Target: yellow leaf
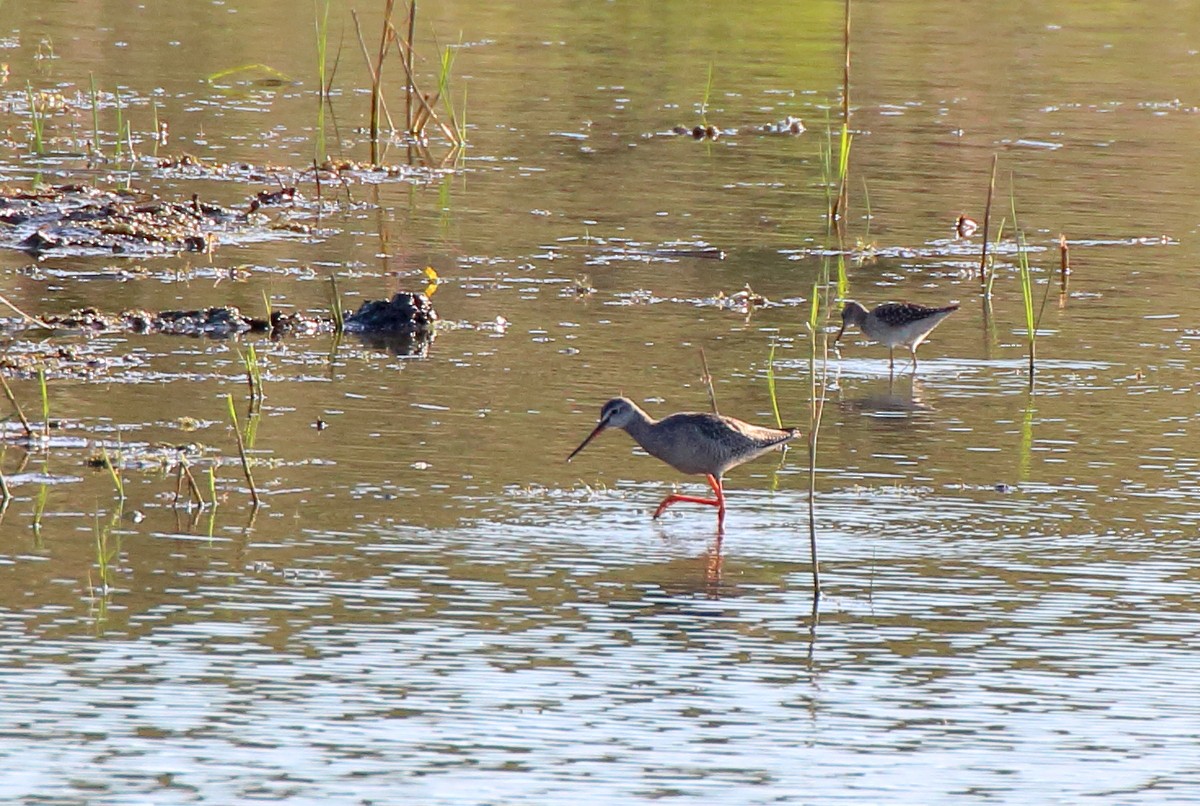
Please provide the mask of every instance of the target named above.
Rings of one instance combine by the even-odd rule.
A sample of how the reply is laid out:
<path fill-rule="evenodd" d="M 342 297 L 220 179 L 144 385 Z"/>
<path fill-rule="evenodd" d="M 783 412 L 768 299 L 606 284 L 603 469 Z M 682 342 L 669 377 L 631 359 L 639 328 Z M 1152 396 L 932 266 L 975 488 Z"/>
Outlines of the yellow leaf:
<path fill-rule="evenodd" d="M 431 267 L 427 266 L 423 271 L 429 282 L 426 287 L 424 292 L 427 297 L 432 297 L 436 290 L 440 281 L 440 279 L 436 271 Z"/>

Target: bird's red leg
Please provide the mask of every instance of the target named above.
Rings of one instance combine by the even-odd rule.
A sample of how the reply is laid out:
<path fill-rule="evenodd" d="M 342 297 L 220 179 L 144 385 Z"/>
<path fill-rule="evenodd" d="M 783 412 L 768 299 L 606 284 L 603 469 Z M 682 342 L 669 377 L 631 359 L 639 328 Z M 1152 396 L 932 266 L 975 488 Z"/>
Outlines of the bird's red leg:
<path fill-rule="evenodd" d="M 710 474 L 706 477 L 710 486 L 713 490 L 716 496 L 716 505 L 718 508 L 718 527 L 719 531 L 723 530 L 723 522 L 726 510 L 723 492 L 723 484 L 721 480 Z"/>
<path fill-rule="evenodd" d="M 671 494 L 660 503 L 653 516 L 656 520 L 672 503 L 686 502 L 718 507 L 718 514 L 719 524 L 723 522 L 725 509 L 721 483 L 709 473 L 706 477 L 710 486 L 716 494 L 717 498 L 711 499 L 685 495 Z"/>

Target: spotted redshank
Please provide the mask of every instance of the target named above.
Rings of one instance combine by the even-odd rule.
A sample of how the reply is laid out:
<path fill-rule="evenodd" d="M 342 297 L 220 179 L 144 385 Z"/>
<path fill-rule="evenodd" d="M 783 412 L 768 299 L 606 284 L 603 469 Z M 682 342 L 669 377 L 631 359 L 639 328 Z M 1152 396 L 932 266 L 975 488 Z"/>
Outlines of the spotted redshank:
<path fill-rule="evenodd" d="M 723 530 L 725 503 L 722 478 L 725 472 L 782 445 L 799 434 L 798 429 L 779 429 L 752 425 L 737 419 L 716 414 L 688 412 L 676 413 L 659 420 L 653 419 L 632 401 L 623 396 L 604 403 L 598 424 L 582 443 L 567 458 L 568 462 L 606 428 L 622 428 L 647 452 L 684 474 L 704 475 L 715 496 L 711 499 L 677 494 L 668 495 L 658 506 L 653 517 L 658 518 L 672 503 L 687 502 L 718 507 L 718 529 Z"/>
<path fill-rule="evenodd" d="M 916 352 L 917 348 L 943 319 L 959 308 L 958 303 L 942 307 L 931 307 L 910 303 L 884 303 L 869 311 L 856 301 L 846 301 L 842 311 L 842 326 L 835 339 L 835 343 L 840 340 L 848 325 L 857 325 L 869 339 L 884 343 L 889 348 L 889 371 L 894 370 L 894 349 L 898 346 L 906 346 L 910 351 L 914 373 L 917 365 Z"/>

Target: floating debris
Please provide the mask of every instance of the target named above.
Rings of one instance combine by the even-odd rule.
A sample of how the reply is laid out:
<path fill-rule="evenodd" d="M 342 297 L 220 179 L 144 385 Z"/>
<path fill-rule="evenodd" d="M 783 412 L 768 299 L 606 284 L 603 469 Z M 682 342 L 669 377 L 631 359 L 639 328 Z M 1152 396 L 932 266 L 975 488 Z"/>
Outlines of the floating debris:
<path fill-rule="evenodd" d="M 681 125 L 677 125 L 670 130 L 670 134 L 686 136 L 690 136 L 694 139 L 699 140 L 705 139 L 712 140 L 718 140 L 723 131 L 711 125 L 703 126 L 697 125 L 690 129 Z"/>
<path fill-rule="evenodd" d="M 978 223 L 964 214 L 960 214 L 956 221 L 955 230 L 958 238 L 968 238 L 975 234 L 978 229 Z"/>
<path fill-rule="evenodd" d="M 724 308 L 748 313 L 755 308 L 771 305 L 770 300 L 763 295 L 753 291 L 750 285 L 746 283 L 743 289 L 727 297 L 723 292 L 718 292 L 716 299 L 717 304 Z"/>
<path fill-rule="evenodd" d="M 567 285 L 560 296 L 571 296 L 579 298 L 588 297 L 596 293 L 596 289 L 591 285 L 591 278 L 587 275 L 581 275 L 575 279 L 575 281 Z"/>
<path fill-rule="evenodd" d="M 757 133 L 770 134 L 795 135 L 803 133 L 806 129 L 801 119 L 789 115 L 779 121 L 763 125 L 757 128 Z"/>
<path fill-rule="evenodd" d="M 758 125 L 751 125 L 734 128 L 722 129 L 709 124 L 703 125 L 697 125 L 690 128 L 682 125 L 676 125 L 663 134 L 670 136 L 689 136 L 696 140 L 716 140 L 723 136 L 746 135 L 797 135 L 803 133 L 806 129 L 801 119 L 789 115 L 779 121 Z"/>

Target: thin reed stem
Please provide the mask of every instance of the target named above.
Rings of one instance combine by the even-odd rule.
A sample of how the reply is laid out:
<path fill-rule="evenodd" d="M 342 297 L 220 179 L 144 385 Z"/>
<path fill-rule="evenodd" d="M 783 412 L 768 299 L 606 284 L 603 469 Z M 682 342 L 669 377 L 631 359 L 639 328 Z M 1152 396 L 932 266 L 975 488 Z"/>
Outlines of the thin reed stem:
<path fill-rule="evenodd" d="M 810 336 L 809 374 L 810 382 L 810 409 L 808 443 L 809 464 L 808 469 L 808 518 L 813 585 L 814 604 L 821 594 L 820 570 L 815 517 L 815 494 L 818 438 L 827 389 L 828 355 L 828 340 L 824 333 L 818 330 L 820 311 L 820 289 L 814 282 L 809 320 L 807 324 Z M 817 337 L 822 336 L 822 376 L 819 395 L 817 380 Z"/>
<path fill-rule="evenodd" d="M 94 74 L 89 72 L 91 109 L 93 129 L 92 147 L 94 152 L 98 155 L 101 153 L 101 148 L 99 130 L 99 113 L 98 94 Z"/>
<path fill-rule="evenodd" d="M 126 498 L 122 479 L 112 459 L 108 453 L 106 447 L 101 446 L 101 452 L 103 461 L 111 476 L 118 494 L 119 501 L 124 502 Z"/>
<path fill-rule="evenodd" d="M 258 508 L 262 504 L 253 479 L 248 457 L 246 451 L 246 446 L 239 425 L 232 394 L 227 394 L 227 400 L 228 410 L 234 430 L 243 472 L 250 489 L 252 503 L 254 508 Z"/>
<path fill-rule="evenodd" d="M 982 233 L 982 247 L 980 265 L 981 291 L 987 296 L 990 287 L 988 281 L 988 253 L 990 216 L 995 186 L 995 182 L 998 160 L 998 155 L 994 153 L 992 163 Z"/>
<path fill-rule="evenodd" d="M 27 437 L 33 437 L 33 430 L 28 420 L 5 378 L 0 374 L 0 385 L 2 385 L 5 396 L 13 407 L 16 414 L 21 423 Z"/>
<path fill-rule="evenodd" d="M 701 346 L 700 353 L 703 371 L 702 381 L 705 383 L 710 403 L 711 410 L 715 414 L 719 413 L 714 391 L 713 382 L 707 363 L 704 349 Z"/>
<path fill-rule="evenodd" d="M 768 389 L 777 428 L 783 429 L 781 414 L 778 403 L 777 396 L 776 381 L 774 371 L 774 359 L 776 347 L 774 340 L 772 340 L 769 353 L 767 367 L 767 375 Z"/>
<path fill-rule="evenodd" d="M 48 387 L 45 374 L 45 370 L 43 366 L 39 366 L 38 371 L 38 379 L 42 405 L 43 425 L 43 431 L 44 439 L 48 442 L 50 428 Z"/>
<path fill-rule="evenodd" d="M 6 452 L 7 446 L 0 446 L 0 515 L 2 515 L 12 498 L 10 490 L 8 486 L 6 478 L 3 472 L 2 463 Z"/>
<path fill-rule="evenodd" d="M 415 37 L 416 0 L 411 0 L 409 7 L 406 21 L 407 25 L 406 49 L 402 59 L 406 74 L 406 124 L 409 132 L 414 131 L 414 123 L 412 99 L 416 88 L 412 79 L 415 68 L 414 60 L 415 56 L 413 45 Z"/>
<path fill-rule="evenodd" d="M 336 334 L 342 334 L 344 330 L 345 317 L 339 290 L 337 284 L 336 275 L 330 275 L 330 282 L 331 303 L 330 304 L 334 330 Z"/>
<path fill-rule="evenodd" d="M 1010 185 L 1010 204 L 1017 243 L 1017 253 L 1019 276 L 1023 302 L 1027 335 L 1029 364 L 1028 369 L 1030 391 L 1034 386 L 1036 352 L 1037 323 L 1035 319 L 1032 287 L 1031 268 L 1029 263 L 1028 248 L 1024 233 L 1019 227 L 1015 204 L 1015 194 Z"/>

